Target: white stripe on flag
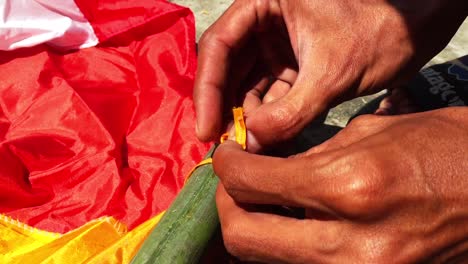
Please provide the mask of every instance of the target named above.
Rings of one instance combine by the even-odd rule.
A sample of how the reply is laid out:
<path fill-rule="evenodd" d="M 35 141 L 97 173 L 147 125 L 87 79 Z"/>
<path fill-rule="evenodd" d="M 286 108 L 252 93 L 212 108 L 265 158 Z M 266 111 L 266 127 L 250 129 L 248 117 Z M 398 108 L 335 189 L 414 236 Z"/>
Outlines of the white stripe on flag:
<path fill-rule="evenodd" d="M 73 0 L 0 0 L 0 50 L 11 50 L 23 47 L 29 47 L 45 43 L 63 50 L 82 48 L 94 46 L 99 42 L 92 27 L 81 12 Z"/>

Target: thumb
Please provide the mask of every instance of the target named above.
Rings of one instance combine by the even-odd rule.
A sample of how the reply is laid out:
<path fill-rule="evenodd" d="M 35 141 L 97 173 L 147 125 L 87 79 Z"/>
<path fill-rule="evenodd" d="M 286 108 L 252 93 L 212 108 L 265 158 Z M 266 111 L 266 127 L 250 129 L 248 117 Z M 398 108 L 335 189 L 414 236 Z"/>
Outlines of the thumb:
<path fill-rule="evenodd" d="M 291 139 L 303 130 L 302 129 L 323 111 L 327 105 L 322 94 L 315 92 L 310 81 L 301 80 L 301 76 L 299 76 L 295 84 L 284 96 L 276 100 L 263 104 L 251 112 L 246 118 L 246 126 L 248 129 L 248 136 L 247 141 L 249 151 L 256 152 L 255 150 L 279 142 Z"/>

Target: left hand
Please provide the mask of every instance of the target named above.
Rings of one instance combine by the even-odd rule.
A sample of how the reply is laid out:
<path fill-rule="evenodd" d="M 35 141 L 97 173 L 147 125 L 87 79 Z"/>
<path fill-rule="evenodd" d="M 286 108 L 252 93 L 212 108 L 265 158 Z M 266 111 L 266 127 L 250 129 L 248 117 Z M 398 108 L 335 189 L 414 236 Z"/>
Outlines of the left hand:
<path fill-rule="evenodd" d="M 253 154 L 243 151 L 239 145 L 229 141 L 218 148 L 214 156 L 214 170 L 221 180 L 216 199 L 225 243 L 228 251 L 244 260 L 274 262 L 315 263 L 405 263 L 411 262 L 460 260 L 468 256 L 468 108 L 460 107 L 400 116 L 377 116 L 367 115 L 358 118 L 333 138 L 303 154 L 284 159 Z M 296 219 L 257 211 L 247 204 L 299 206 L 308 209 L 308 219 Z"/>
<path fill-rule="evenodd" d="M 466 0 L 425 0 L 397 1 L 380 0 L 366 1 L 340 0 L 296 0 L 292 1 L 278 0 L 237 0 L 204 34 L 199 43 L 199 60 L 194 92 L 194 100 L 197 116 L 197 136 L 202 141 L 216 140 L 224 130 L 224 126 L 229 120 L 231 107 L 243 105 L 248 129 L 248 152 L 255 152 L 265 147 L 294 137 L 308 124 L 322 113 L 337 103 L 358 96 L 397 87 L 413 76 L 423 65 L 446 45 L 466 17 Z"/>

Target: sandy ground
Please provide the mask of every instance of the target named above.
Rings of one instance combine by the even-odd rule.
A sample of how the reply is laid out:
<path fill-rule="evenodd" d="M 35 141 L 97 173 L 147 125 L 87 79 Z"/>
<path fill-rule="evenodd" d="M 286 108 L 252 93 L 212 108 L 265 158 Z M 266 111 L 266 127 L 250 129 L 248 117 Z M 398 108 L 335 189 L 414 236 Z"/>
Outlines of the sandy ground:
<path fill-rule="evenodd" d="M 194 13 L 196 18 L 197 40 L 200 38 L 203 33 L 230 5 L 234 1 L 230 0 L 170 0 L 168 1 L 176 3 L 180 5 L 189 7 Z"/>
<path fill-rule="evenodd" d="M 230 5 L 234 1 L 230 0 L 169 0 L 172 2 L 191 8 L 196 17 L 197 39 L 199 39 L 202 34 Z M 438 63 L 446 61 L 468 54 L 468 18 L 460 28 L 455 36 L 445 50 L 442 52 L 431 61 L 433 63 Z"/>

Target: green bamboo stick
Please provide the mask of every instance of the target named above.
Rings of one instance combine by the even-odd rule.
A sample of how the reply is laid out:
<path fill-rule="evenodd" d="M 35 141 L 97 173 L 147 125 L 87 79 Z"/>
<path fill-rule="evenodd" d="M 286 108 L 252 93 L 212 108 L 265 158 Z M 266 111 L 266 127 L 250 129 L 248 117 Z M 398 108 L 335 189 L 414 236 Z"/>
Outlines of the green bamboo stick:
<path fill-rule="evenodd" d="M 131 263 L 137 264 L 146 263 L 170 264 L 181 263 L 197 263 L 210 239 L 218 226 L 219 222 L 215 201 L 215 193 L 218 183 L 218 179 L 214 173 L 213 168 L 211 164 L 207 164 L 196 169 L 186 184 L 158 224 L 145 241 Z M 205 158 L 211 157 L 216 146 L 213 146 Z"/>

